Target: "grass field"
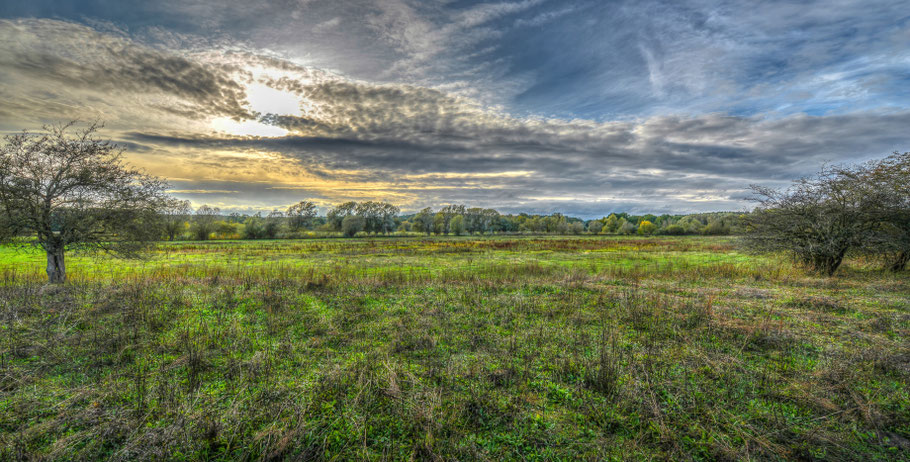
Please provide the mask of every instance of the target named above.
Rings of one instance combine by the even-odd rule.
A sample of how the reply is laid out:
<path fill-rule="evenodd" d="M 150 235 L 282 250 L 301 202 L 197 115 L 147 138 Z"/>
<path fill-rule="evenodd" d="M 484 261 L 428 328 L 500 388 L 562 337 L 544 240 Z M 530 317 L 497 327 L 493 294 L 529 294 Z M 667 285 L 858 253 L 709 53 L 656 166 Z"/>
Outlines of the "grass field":
<path fill-rule="evenodd" d="M 730 238 L 628 238 L 595 236 L 206 242 L 162 244 L 146 262 L 69 257 L 70 283 L 63 287 L 44 287 L 43 255 L 0 248 L 0 460 L 199 459 L 458 459 L 462 460 L 647 459 L 751 459 L 910 460 L 910 276 L 883 273 L 853 259 L 833 279 L 803 272 L 781 258 L 739 254 Z"/>

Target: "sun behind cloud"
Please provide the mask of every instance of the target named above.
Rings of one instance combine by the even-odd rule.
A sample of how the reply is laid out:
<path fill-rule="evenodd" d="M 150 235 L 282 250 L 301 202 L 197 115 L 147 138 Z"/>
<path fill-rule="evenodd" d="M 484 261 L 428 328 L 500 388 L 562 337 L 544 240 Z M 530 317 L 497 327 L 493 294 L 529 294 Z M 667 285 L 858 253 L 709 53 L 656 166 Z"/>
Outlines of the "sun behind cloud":
<path fill-rule="evenodd" d="M 272 114 L 296 116 L 302 115 L 298 96 L 291 92 L 276 89 L 260 83 L 250 84 L 246 89 L 248 104 L 252 110 L 262 114 Z"/>
<path fill-rule="evenodd" d="M 265 115 L 291 116 L 298 117 L 302 115 L 299 97 L 294 93 L 273 88 L 260 83 L 253 83 L 245 87 L 248 104 L 247 107 L 254 113 Z M 216 132 L 237 136 L 274 137 L 286 136 L 289 132 L 285 129 L 277 126 L 263 123 L 258 120 L 236 120 L 229 117 L 217 117 L 212 119 L 211 126 Z"/>

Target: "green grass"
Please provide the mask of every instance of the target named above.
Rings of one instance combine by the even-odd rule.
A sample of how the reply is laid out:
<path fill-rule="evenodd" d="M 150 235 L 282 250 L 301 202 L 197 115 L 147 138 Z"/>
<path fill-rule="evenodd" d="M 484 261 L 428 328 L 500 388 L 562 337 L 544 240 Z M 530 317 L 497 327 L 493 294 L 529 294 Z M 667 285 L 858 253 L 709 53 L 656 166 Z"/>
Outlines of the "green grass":
<path fill-rule="evenodd" d="M 900 460 L 910 453 L 910 276 L 882 273 L 853 260 L 834 278 L 816 277 L 778 258 L 744 255 L 726 238 L 515 237 L 463 238 L 204 242 L 164 243 L 145 262 L 68 257 L 69 284 L 61 288 L 43 286 L 42 255 L 2 247 L 0 258 L 0 459 L 28 458 L 58 460 L 137 459 L 483 459 L 758 459 Z"/>

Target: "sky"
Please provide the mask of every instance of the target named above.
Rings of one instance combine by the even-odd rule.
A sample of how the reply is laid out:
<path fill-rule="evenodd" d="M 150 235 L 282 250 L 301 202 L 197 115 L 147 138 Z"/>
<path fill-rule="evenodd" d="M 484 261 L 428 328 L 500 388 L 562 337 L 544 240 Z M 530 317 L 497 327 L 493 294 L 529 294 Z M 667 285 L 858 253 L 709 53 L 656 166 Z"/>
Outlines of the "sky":
<path fill-rule="evenodd" d="M 457 203 L 509 212 L 560 213 L 593 219 L 613 212 L 676 213 L 749 210 L 749 184 L 784 188 L 792 179 L 818 171 L 825 163 L 852 163 L 910 150 L 910 7 L 905 0 L 713 1 L 508 0 L 495 2 L 448 0 L 304 0 L 242 1 L 8 0 L 0 4 L 0 132 L 9 133 L 73 119 L 104 122 L 103 134 L 124 148 L 127 161 L 169 181 L 173 196 L 242 213 L 282 209 L 301 200 L 313 200 L 322 210 L 348 200 L 380 200 L 395 203 L 405 212 Z"/>

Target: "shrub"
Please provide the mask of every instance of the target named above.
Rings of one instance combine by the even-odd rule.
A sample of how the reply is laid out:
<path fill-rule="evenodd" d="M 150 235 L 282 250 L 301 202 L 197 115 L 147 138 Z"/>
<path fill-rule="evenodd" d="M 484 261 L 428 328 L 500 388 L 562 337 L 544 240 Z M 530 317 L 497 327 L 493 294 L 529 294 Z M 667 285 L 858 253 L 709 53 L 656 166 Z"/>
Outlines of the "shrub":
<path fill-rule="evenodd" d="M 760 205 L 747 218 L 747 235 L 744 242 L 749 249 L 764 251 L 783 251 L 789 253 L 798 261 L 813 270 L 830 276 L 837 270 L 849 250 L 864 245 L 884 218 L 880 204 L 889 202 L 888 192 L 875 188 L 867 188 L 852 169 L 824 169 L 818 176 L 797 180 L 790 189 L 782 191 L 756 186 L 751 187 Z"/>
<path fill-rule="evenodd" d="M 264 229 L 261 217 L 255 216 L 248 218 L 244 225 L 243 232 L 243 237 L 246 239 L 262 239 L 264 236 Z"/>
<path fill-rule="evenodd" d="M 652 235 L 657 231 L 658 227 L 651 222 L 647 220 L 643 220 L 639 225 L 637 231 L 638 235 Z"/>
<path fill-rule="evenodd" d="M 603 224 L 604 223 L 599 220 L 594 220 L 588 223 L 587 231 L 592 234 L 597 234 L 601 232 L 603 228 Z"/>
<path fill-rule="evenodd" d="M 663 234 L 670 235 L 682 235 L 686 234 L 686 230 L 683 226 L 676 224 L 669 226 L 663 230 Z"/>
<path fill-rule="evenodd" d="M 619 228 L 619 234 L 628 235 L 634 234 L 638 228 L 634 223 L 629 222 L 625 221 Z"/>
<path fill-rule="evenodd" d="M 702 234 L 707 235 L 726 235 L 730 234 L 730 228 L 720 221 L 713 221 L 706 226 L 702 231 Z"/>
<path fill-rule="evenodd" d="M 354 215 L 350 215 L 343 218 L 341 225 L 342 234 L 346 237 L 354 237 L 356 234 L 364 229 L 365 221 L 362 217 Z"/>

